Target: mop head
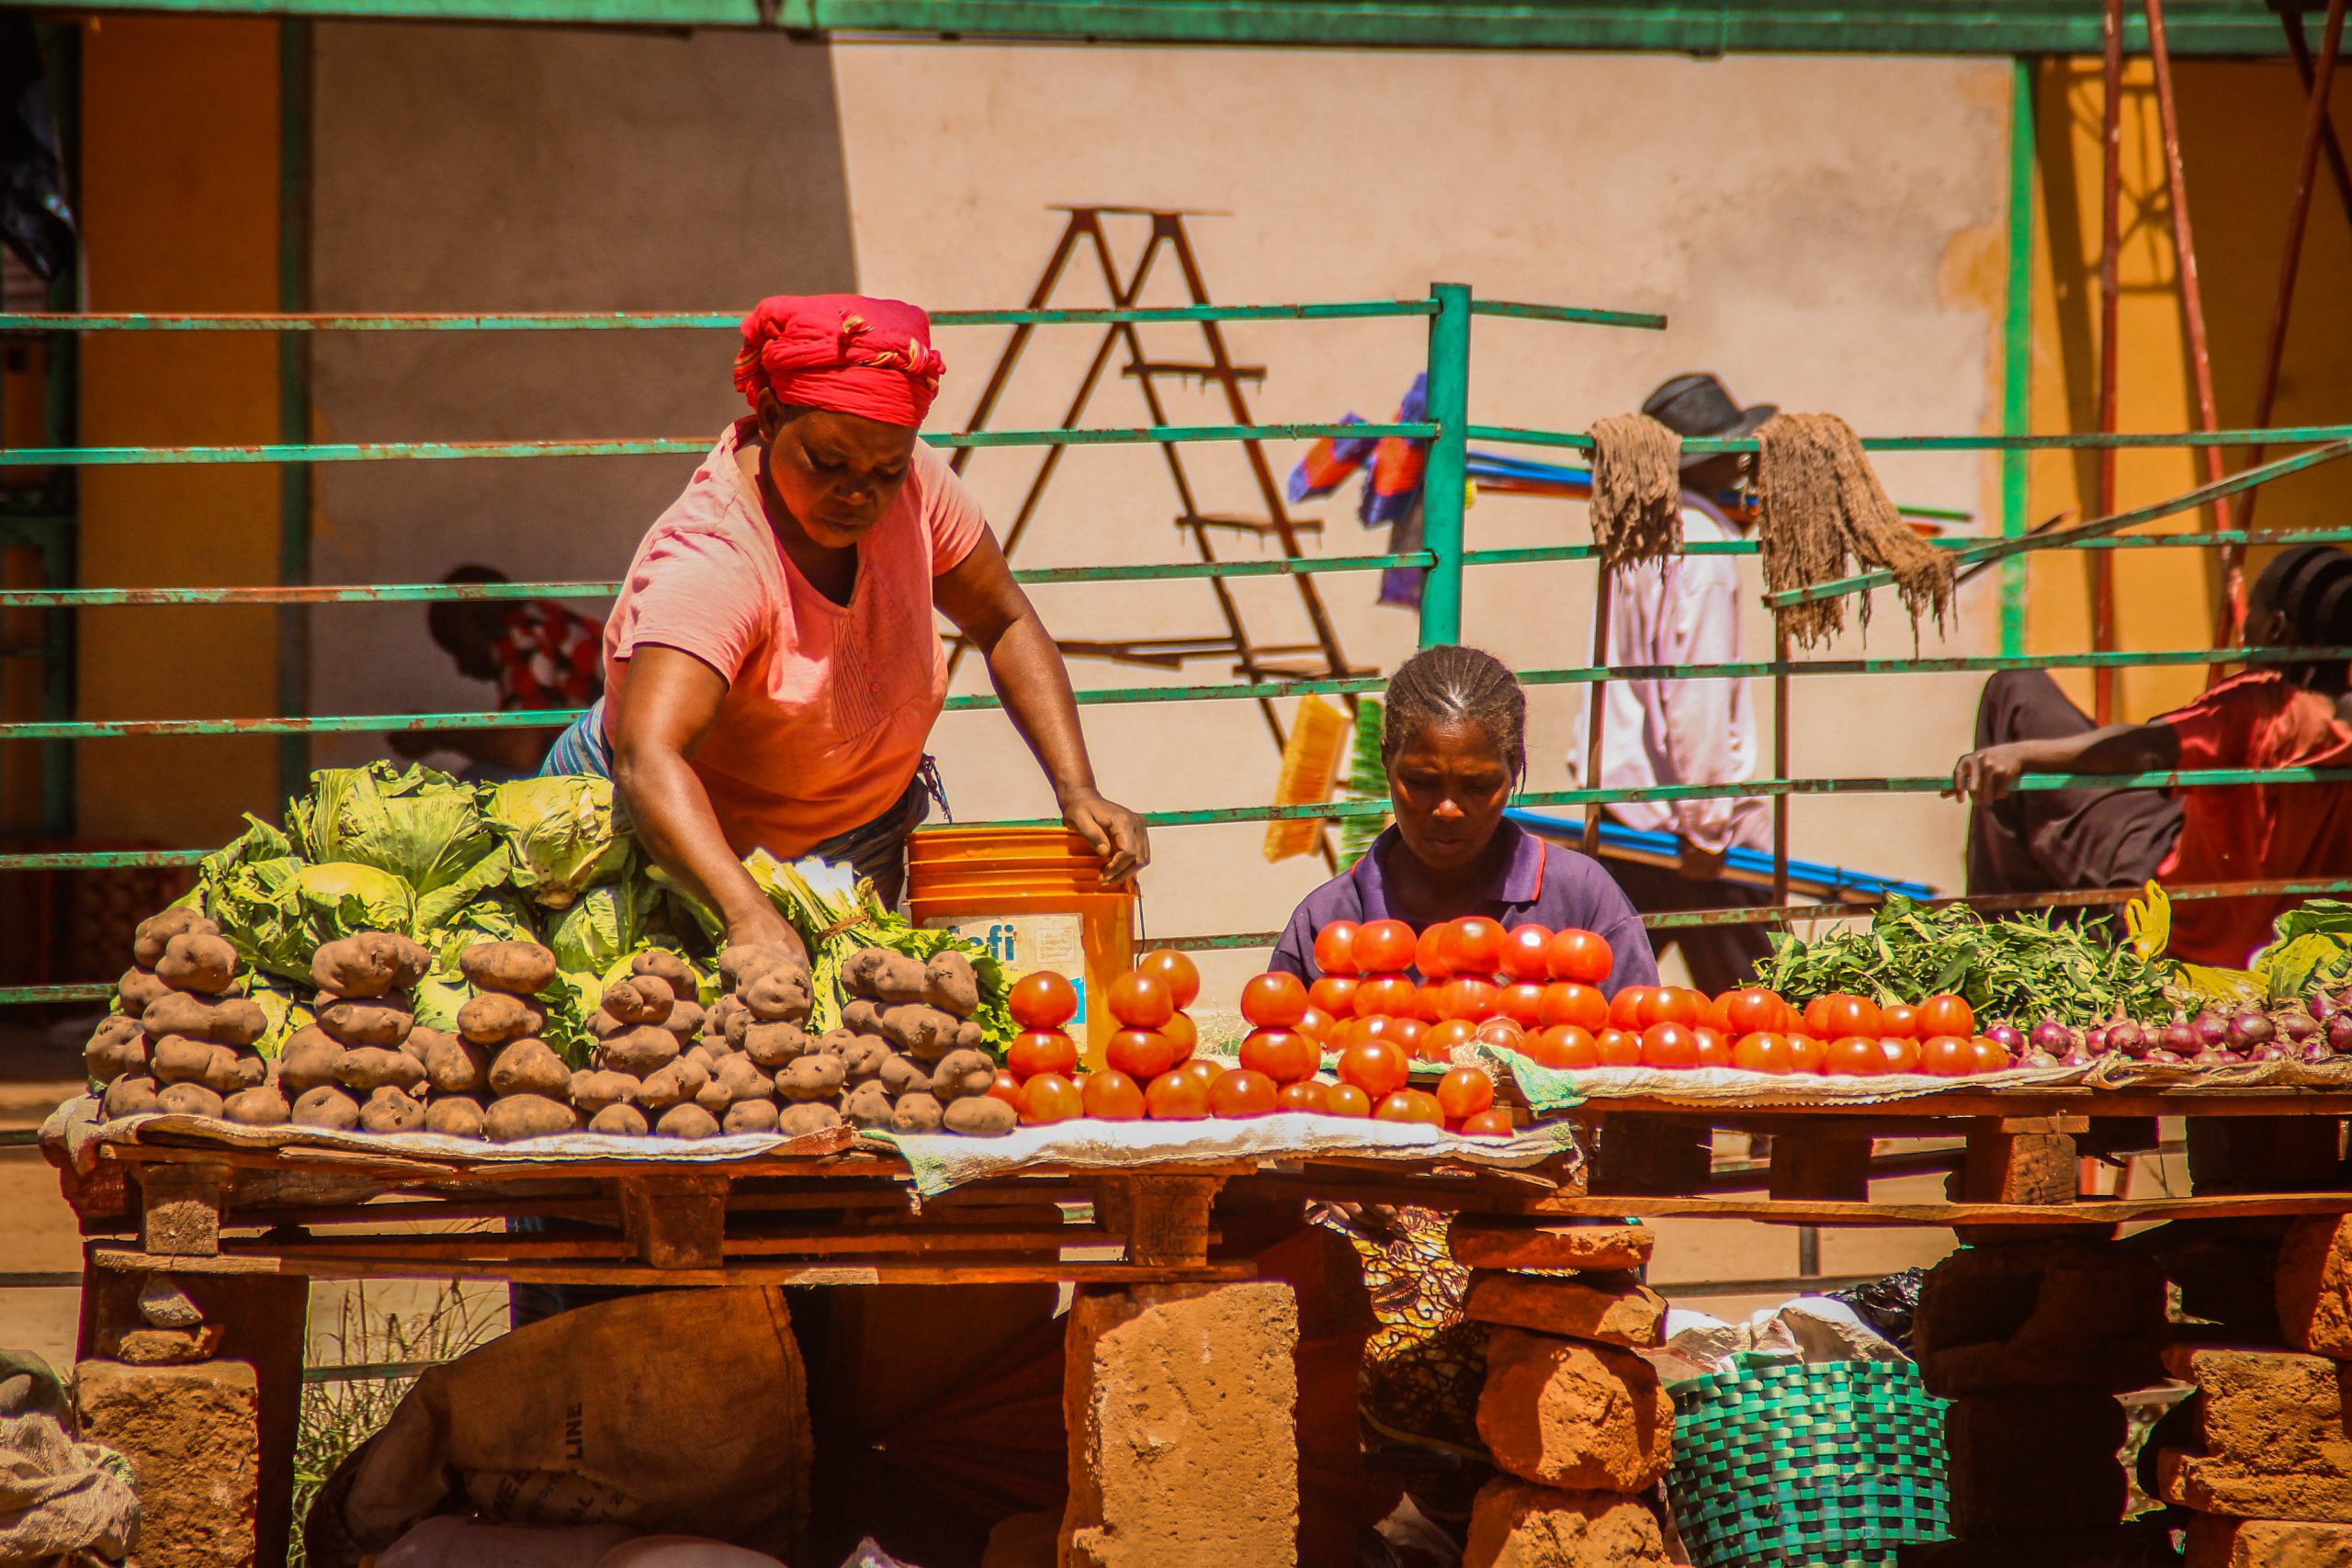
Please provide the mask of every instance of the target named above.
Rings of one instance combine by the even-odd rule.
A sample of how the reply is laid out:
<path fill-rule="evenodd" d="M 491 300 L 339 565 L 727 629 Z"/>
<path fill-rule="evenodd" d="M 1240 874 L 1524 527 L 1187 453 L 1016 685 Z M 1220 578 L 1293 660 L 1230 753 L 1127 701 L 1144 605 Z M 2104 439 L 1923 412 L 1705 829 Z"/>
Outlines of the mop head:
<path fill-rule="evenodd" d="M 1879 484 L 1853 430 L 1835 415 L 1781 413 L 1759 429 L 1756 482 L 1766 584 L 1774 592 L 1810 587 L 1853 574 L 1852 560 L 1891 572 L 1911 621 L 1917 645 L 1922 617 L 1931 613 L 1939 629 L 1947 624 L 1954 591 L 1954 569 L 1948 553 L 1934 549 L 1905 524 Z M 1807 602 L 1781 610 L 1781 626 L 1797 646 L 1812 648 L 1828 640 L 1844 626 L 1846 596 Z M 1867 628 L 1871 599 L 1860 595 L 1860 621 Z"/>
<path fill-rule="evenodd" d="M 1682 552 L 1679 516 L 1680 435 L 1648 415 L 1634 413 L 1608 417 L 1593 423 L 1593 474 L 1589 516 L 1603 566 L 1613 569 L 1657 560 Z"/>

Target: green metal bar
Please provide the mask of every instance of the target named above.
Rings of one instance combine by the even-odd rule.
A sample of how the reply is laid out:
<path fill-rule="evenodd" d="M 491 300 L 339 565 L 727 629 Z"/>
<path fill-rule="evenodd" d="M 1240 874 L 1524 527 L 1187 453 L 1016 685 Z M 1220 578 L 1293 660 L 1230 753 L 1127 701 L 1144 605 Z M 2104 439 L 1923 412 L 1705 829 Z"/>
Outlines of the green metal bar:
<path fill-rule="evenodd" d="M 704 330 L 738 331 L 745 310 L 710 311 L 305 312 L 252 313 L 197 312 L 0 312 L 0 333 L 223 332 Z M 1261 305 L 1192 305 L 1172 307 L 931 311 L 933 327 L 1179 322 L 1207 321 L 1309 321 L 1422 317 L 1435 313 L 1428 299 Z M 1625 313 L 1529 305 L 1525 311 L 1561 311 L 1542 319 L 1613 318 Z M 1629 317 L 1623 324 L 1663 323 L 1663 318 Z"/>
<path fill-rule="evenodd" d="M 2352 440 L 2342 440 L 2264 464 L 2149 506 L 2086 522 L 2067 530 L 1973 545 L 1955 552 L 1956 563 L 2004 558 L 2030 550 L 2052 547 L 2075 540 L 2113 533 L 2142 523 L 2196 509 L 2221 498 L 2352 454 Z M 1766 595 L 1765 604 L 1775 610 L 1798 604 L 1865 591 L 1893 582 L 1892 572 L 1878 570 L 1809 587 Z"/>
<path fill-rule="evenodd" d="M 1466 438 L 1472 291 L 1462 284 L 1437 284 L 1430 290 L 1439 310 L 1430 322 L 1426 389 L 1428 412 L 1439 429 L 1428 448 L 1423 497 L 1423 545 L 1436 558 L 1424 579 L 1418 639 L 1422 649 L 1460 641 L 1464 512 L 1466 503 Z"/>
<path fill-rule="evenodd" d="M 1469 308 L 1474 316 L 1600 325 L 1648 330 L 1665 330 L 1668 318 L 1659 313 L 1610 310 L 1475 299 Z"/>
<path fill-rule="evenodd" d="M 111 998 L 117 987 L 112 982 L 8 987 L 0 987 L 0 1005 L 22 1005 L 91 1000 Z"/>
<path fill-rule="evenodd" d="M 2036 158 L 2032 62 L 2021 57 L 2012 65 L 2007 259 L 2003 346 L 2003 434 L 2026 434 L 2030 419 L 2031 315 L 2030 296 L 2033 225 L 2033 179 Z M 2001 467 L 2002 501 L 2001 533 L 2005 538 L 2018 538 L 2028 532 L 2029 465 L 2023 450 L 2004 450 Z M 2000 651 L 2008 657 L 2023 653 L 2026 570 L 2022 556 L 2003 566 L 2001 576 Z"/>
<path fill-rule="evenodd" d="M 2335 442 L 2352 437 L 2352 423 L 2168 433 L 2078 433 L 1863 436 L 1860 445 L 1870 451 L 2030 451 L 2053 449 L 2234 447 Z M 1589 451 L 1594 442 L 1589 434 L 1473 423 L 1468 430 L 1470 439 Z M 1758 436 L 1736 437 L 1685 437 L 1680 444 L 1682 452 L 1695 456 L 1759 451 Z"/>
<path fill-rule="evenodd" d="M 582 709 L 537 709 L 500 712 L 459 712 L 422 714 L 288 716 L 237 719 L 174 719 L 43 722 L 0 725 L 0 740 L 61 738 L 85 739 L 130 736 L 298 735 L 311 733 L 403 732 L 445 729 L 486 730 L 563 727 L 580 716 Z"/>
<path fill-rule="evenodd" d="M 54 852 L 0 854 L 0 871 L 18 872 L 73 869 L 175 868 L 198 865 L 213 850 L 180 850 Z"/>
<path fill-rule="evenodd" d="M 278 28 L 279 60 L 278 305 L 285 311 L 307 306 L 310 288 L 312 102 L 311 23 L 289 18 Z M 305 583 L 311 576 L 314 476 L 310 465 L 288 464 L 279 469 L 278 579 L 282 584 Z M 276 684 L 280 713 L 302 715 L 310 705 L 311 650 L 307 611 L 289 603 L 276 612 Z M 308 445 L 312 434 L 310 397 L 310 339 L 289 333 L 277 338 L 280 442 L 290 445 Z M 311 773 L 308 737 L 288 733 L 278 742 L 279 795 L 289 799 L 302 795 Z"/>

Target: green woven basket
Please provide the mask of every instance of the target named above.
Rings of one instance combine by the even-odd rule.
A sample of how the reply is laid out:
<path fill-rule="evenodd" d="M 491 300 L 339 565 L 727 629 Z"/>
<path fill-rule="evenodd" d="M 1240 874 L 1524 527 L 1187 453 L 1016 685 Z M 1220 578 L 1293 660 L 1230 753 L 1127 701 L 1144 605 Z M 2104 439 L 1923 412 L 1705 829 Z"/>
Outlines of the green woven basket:
<path fill-rule="evenodd" d="M 1772 1360 L 1668 1385 L 1678 1413 L 1669 1494 L 1680 1538 L 1699 1568 L 1881 1568 L 1894 1562 L 1899 1543 L 1942 1540 L 1949 1535 L 1943 1422 L 1946 1402 L 1925 1393 L 1915 1365 L 1860 1361 L 1810 1365 Z"/>

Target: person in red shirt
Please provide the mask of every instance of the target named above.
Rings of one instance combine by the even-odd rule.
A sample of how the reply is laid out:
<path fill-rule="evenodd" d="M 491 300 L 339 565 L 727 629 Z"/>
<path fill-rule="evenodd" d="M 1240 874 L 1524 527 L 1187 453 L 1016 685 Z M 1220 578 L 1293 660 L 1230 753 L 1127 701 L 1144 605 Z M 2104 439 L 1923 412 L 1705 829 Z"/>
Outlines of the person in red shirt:
<path fill-rule="evenodd" d="M 2177 885 L 2352 875 L 2352 791 L 2334 784 L 2267 784 L 2171 790 L 2083 788 L 2011 793 L 2018 777 L 2028 773 L 2121 773 L 2193 770 L 2352 766 L 2352 682 L 2341 660 L 2307 664 L 2259 666 L 2216 684 L 2192 703 L 2143 724 L 2094 727 L 2042 671 L 2005 671 L 1989 681 L 1980 705 L 1975 749 L 1957 761 L 1950 792 L 1971 803 L 1967 886 L 1971 894 L 2026 894 L 2136 886 L 2152 880 Z M 2249 598 L 2248 646 L 2317 648 L 2352 645 L 2352 555 L 2331 546 L 2301 546 L 2281 553 L 2260 576 Z M 2183 901 L 2173 905 L 2170 953 L 2190 961 L 2238 968 L 2270 937 L 2273 919 L 2292 900 L 2269 895 Z"/>
<path fill-rule="evenodd" d="M 466 599 L 435 602 L 427 608 L 428 633 L 465 677 L 493 683 L 498 712 L 585 709 L 604 693 L 603 620 L 547 600 Z M 461 775 L 470 782 L 499 782 L 535 774 L 560 725 L 543 728 L 395 731 L 389 739 L 396 752 L 416 759 L 435 751 L 454 751 L 469 759 Z M 470 564 L 455 568 L 441 580 L 449 584 L 505 583 L 511 579 L 494 568 Z"/>

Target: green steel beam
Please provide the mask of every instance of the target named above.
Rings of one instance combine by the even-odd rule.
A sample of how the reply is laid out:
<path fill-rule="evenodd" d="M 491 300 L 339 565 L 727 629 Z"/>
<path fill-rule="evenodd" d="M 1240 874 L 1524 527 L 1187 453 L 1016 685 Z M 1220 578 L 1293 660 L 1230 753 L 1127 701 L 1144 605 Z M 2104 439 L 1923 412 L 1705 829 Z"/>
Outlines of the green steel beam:
<path fill-rule="evenodd" d="M 2003 434 L 2013 436 L 2026 434 L 2030 421 L 2031 317 L 2030 305 L 2034 172 L 2036 161 L 2032 61 L 2021 57 L 2014 62 L 2011 84 L 2007 251 L 2003 342 Z M 2005 538 L 2018 538 L 2028 533 L 2029 468 L 2027 452 L 2010 447 L 2002 454 L 2000 532 Z M 2000 652 L 2010 657 L 2022 653 L 2024 645 L 2026 569 L 2022 556 L 2006 561 L 2000 573 Z"/>
<path fill-rule="evenodd" d="M 202 312 L 0 312 L 0 333 L 116 332 L 327 332 L 685 330 L 739 331 L 745 310 L 662 311 L 318 312 L 291 310 L 270 313 Z M 1428 317 L 1435 312 L 1430 299 L 1286 303 L 1283 304 L 932 311 L 933 327 L 1275 321 L 1317 321 Z M 1663 316 L 1532 304 L 1496 311 L 1540 319 L 1634 326 L 1664 325 Z"/>
<path fill-rule="evenodd" d="M 1860 446 L 1871 451 L 2028 451 L 2052 449 L 2220 447 L 2288 446 L 2336 442 L 2352 437 L 2352 423 L 2168 433 L 2019 433 L 1861 437 Z M 1469 438 L 1510 444 L 1590 451 L 1594 442 L 1589 434 L 1472 423 L 1468 430 Z M 1759 438 L 1750 437 L 1684 437 L 1679 446 L 1686 455 L 1754 453 L 1760 449 Z"/>
<path fill-rule="evenodd" d="M 1457 284 L 1437 284 L 1430 292 L 1439 308 L 1429 326 L 1426 390 L 1427 411 L 1439 431 L 1428 446 L 1422 504 L 1424 547 L 1436 559 L 1423 579 L 1418 643 L 1424 649 L 1460 641 L 1466 490 L 1466 438 L 1472 299 L 1469 288 Z"/>
<path fill-rule="evenodd" d="M 1577 324 L 1590 324 L 1645 330 L 1664 330 L 1668 323 L 1665 314 L 1647 312 L 1630 312 L 1497 300 L 1473 299 L 1469 306 L 1471 315 Z"/>

